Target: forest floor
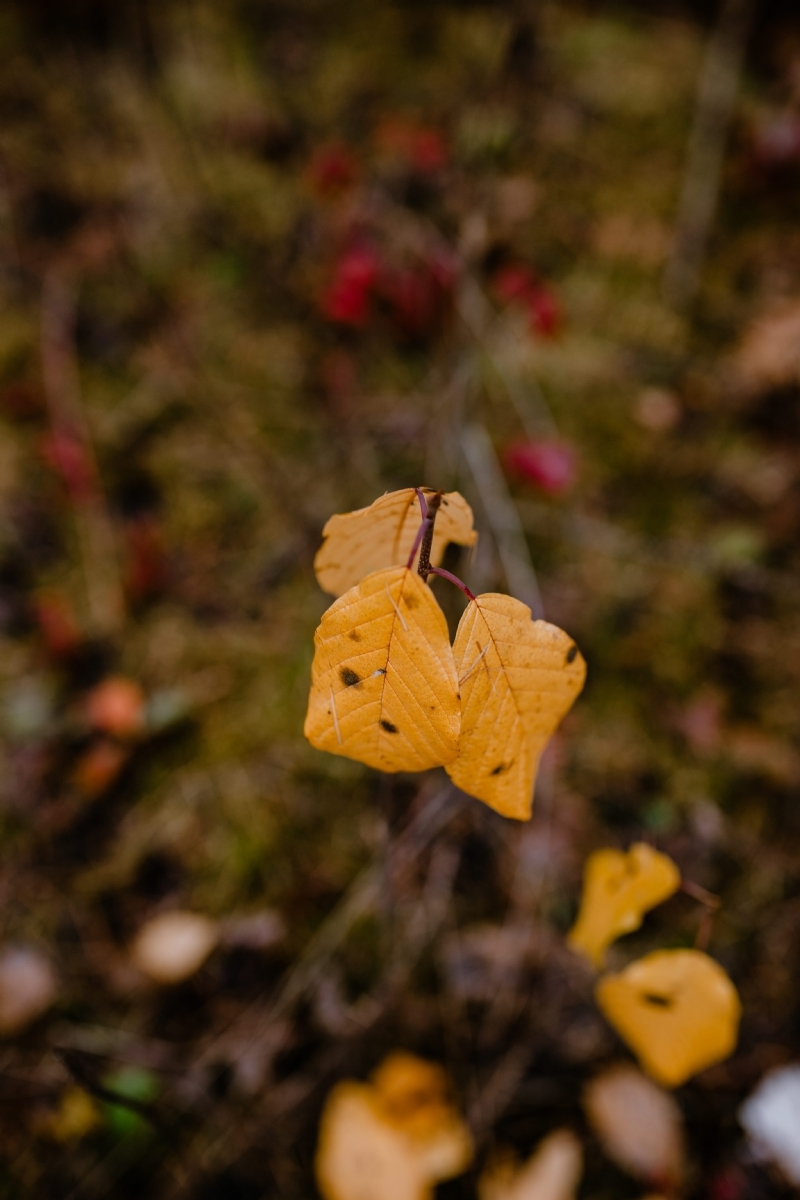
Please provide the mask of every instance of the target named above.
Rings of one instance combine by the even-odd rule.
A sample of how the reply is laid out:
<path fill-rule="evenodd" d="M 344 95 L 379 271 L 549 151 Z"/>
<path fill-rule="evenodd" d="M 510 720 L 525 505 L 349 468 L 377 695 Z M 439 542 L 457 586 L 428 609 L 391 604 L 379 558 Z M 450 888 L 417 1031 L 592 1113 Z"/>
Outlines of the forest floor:
<path fill-rule="evenodd" d="M 649 840 L 722 901 L 707 946 L 739 987 L 744 1013 L 736 1054 L 678 1089 L 691 1167 L 684 1195 L 725 1200 L 783 1196 L 779 1179 L 753 1160 L 735 1114 L 766 1071 L 800 1052 L 800 606 L 800 34 L 763 28 L 744 66 L 722 173 L 719 205 L 695 302 L 681 308 L 663 288 L 708 30 L 689 16 L 604 5 L 409 4 L 305 2 L 282 5 L 142 5 L 146 27 L 100 46 L 9 6 L 0 17 L 0 791 L 2 944 L 24 948 L 45 975 L 46 1009 L 0 1045 L 0 1195 L 15 1200 L 310 1198 L 320 1109 L 337 1079 L 366 1076 L 392 1048 L 442 1063 L 477 1144 L 476 1167 L 438 1189 L 440 1198 L 473 1197 L 482 1163 L 500 1145 L 525 1155 L 553 1128 L 576 1129 L 586 1149 L 582 1199 L 625 1200 L 647 1189 L 611 1162 L 586 1122 L 581 1092 L 599 1068 L 630 1055 L 595 1007 L 592 975 L 565 946 L 590 851 Z M 315 627 L 327 604 L 311 569 L 324 521 L 395 488 L 424 485 L 464 492 L 482 536 L 476 553 L 447 556 L 473 589 L 512 591 L 574 636 L 588 664 L 587 685 L 546 758 L 530 824 L 510 822 L 452 788 L 444 774 L 386 776 L 311 748 L 302 735 Z M 137 930 L 170 908 L 209 916 L 217 946 L 197 972 L 172 988 L 150 983 L 130 956 Z M 652 948 L 694 945 L 704 908 L 679 892 L 609 953 L 612 968 Z M 454 628 L 461 598 L 434 586 Z M 520 444 L 539 453 L 520 467 Z"/>

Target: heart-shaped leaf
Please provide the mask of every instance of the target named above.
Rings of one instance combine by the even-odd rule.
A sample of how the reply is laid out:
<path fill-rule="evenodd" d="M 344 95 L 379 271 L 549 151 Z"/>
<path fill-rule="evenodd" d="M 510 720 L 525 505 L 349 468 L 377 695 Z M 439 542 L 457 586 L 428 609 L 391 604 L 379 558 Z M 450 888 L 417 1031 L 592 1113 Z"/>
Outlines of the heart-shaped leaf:
<path fill-rule="evenodd" d="M 367 507 L 347 513 L 333 515 L 323 528 L 323 542 L 315 558 L 314 567 L 321 589 L 339 597 L 370 573 L 386 567 L 405 565 L 422 519 L 416 489 L 407 488 L 385 494 Z M 449 541 L 471 547 L 477 540 L 471 508 L 458 492 L 444 493 L 437 515 L 430 555 L 431 566 L 439 566 Z M 423 493 L 431 494 L 431 489 L 422 488 Z"/>
<path fill-rule="evenodd" d="M 602 967 L 606 949 L 617 938 L 640 927 L 644 914 L 674 893 L 680 885 L 680 873 L 672 860 L 645 843 L 633 844 L 627 853 L 613 849 L 603 849 L 592 854 L 586 863 L 581 908 L 576 922 L 568 937 L 570 947 L 584 955 L 598 969 Z"/>
<path fill-rule="evenodd" d="M 606 976 L 598 982 L 595 993 L 599 1006 L 608 1020 L 636 1054 L 644 1070 L 665 1086 L 676 1087 L 707 1067 L 728 1057 L 735 1048 L 741 1011 L 738 993 L 724 970 L 706 954 L 692 949 L 656 951 L 634 962 L 618 974 Z"/>
<path fill-rule="evenodd" d="M 316 748 L 354 759 L 387 772 L 422 770 L 452 761 L 458 752 L 460 721 L 458 685 L 445 617 L 429 588 L 417 574 L 401 566 L 373 572 L 331 605 L 316 631 L 311 690 L 303 733 Z"/>
<path fill-rule="evenodd" d="M 453 649 L 462 697 L 461 741 L 459 755 L 446 769 L 459 788 L 478 798 L 503 815 L 522 820 L 530 818 L 534 786 L 539 760 L 548 740 L 582 688 L 587 667 L 574 642 L 564 631 L 542 620 L 532 621 L 530 609 L 519 601 L 503 594 L 482 594 L 470 602 L 460 621 Z"/>

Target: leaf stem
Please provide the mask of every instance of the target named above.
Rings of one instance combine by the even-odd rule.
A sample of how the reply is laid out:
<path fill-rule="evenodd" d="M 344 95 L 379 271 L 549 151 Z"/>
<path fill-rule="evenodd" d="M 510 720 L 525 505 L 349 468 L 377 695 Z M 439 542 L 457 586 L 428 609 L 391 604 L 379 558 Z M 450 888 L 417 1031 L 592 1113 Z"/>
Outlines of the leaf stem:
<path fill-rule="evenodd" d="M 459 588 L 469 601 L 474 601 L 476 598 L 467 586 L 460 579 L 450 572 L 442 568 L 436 567 L 429 567 L 427 572 L 443 577 Z"/>
<path fill-rule="evenodd" d="M 432 493 L 427 499 L 420 487 L 415 489 L 418 498 L 422 515 L 422 521 L 415 537 L 407 564 L 407 569 L 411 570 L 416 553 L 419 548 L 418 573 L 425 580 L 430 573 L 441 576 L 459 588 L 470 601 L 475 600 L 475 596 L 463 582 L 450 572 L 442 568 L 435 567 L 430 564 L 430 557 L 436 516 L 442 501 L 442 492 Z"/>

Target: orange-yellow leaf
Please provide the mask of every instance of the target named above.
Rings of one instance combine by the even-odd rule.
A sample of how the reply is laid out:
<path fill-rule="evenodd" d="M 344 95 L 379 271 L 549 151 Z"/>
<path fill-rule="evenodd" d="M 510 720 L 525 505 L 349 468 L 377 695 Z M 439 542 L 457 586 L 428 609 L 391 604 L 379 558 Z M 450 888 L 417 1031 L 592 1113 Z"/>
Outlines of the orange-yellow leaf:
<path fill-rule="evenodd" d="M 407 1054 L 391 1055 L 367 1084 L 347 1080 L 337 1085 L 329 1094 L 322 1117 L 315 1167 L 319 1188 L 326 1200 L 430 1200 L 433 1184 L 463 1172 L 471 1161 L 473 1150 L 468 1129 L 446 1099 L 444 1074 L 441 1069 Z"/>
<path fill-rule="evenodd" d="M 519 1168 L 512 1163 L 501 1163 L 485 1170 L 478 1183 L 479 1200 L 574 1200 L 582 1174 L 583 1156 L 582 1146 L 573 1132 L 562 1128 L 544 1138 L 531 1158 Z"/>
<path fill-rule="evenodd" d="M 603 849 L 591 855 L 585 867 L 583 892 L 580 911 L 576 922 L 568 937 L 569 946 L 583 955 L 598 969 L 602 967 L 606 949 L 617 938 L 640 927 L 645 913 L 671 896 L 680 885 L 680 874 L 674 862 L 645 843 L 635 843 L 627 853 L 612 849 Z"/>
<path fill-rule="evenodd" d="M 597 983 L 596 998 L 605 1016 L 638 1057 L 642 1068 L 664 1086 L 676 1087 L 698 1072 L 730 1055 L 736 1046 L 741 1007 L 737 991 L 728 976 L 714 960 L 699 950 L 658 950 L 631 964 L 619 974 L 606 976 Z"/>
<path fill-rule="evenodd" d="M 332 515 L 323 529 L 323 542 L 315 558 L 314 567 L 321 589 L 339 597 L 370 573 L 386 567 L 405 565 L 422 518 L 418 499 L 412 487 L 385 494 L 367 507 L 347 513 Z M 449 541 L 471 547 L 477 540 L 471 508 L 458 492 L 444 493 L 436 519 L 430 556 L 431 565 L 439 566 Z M 423 492 L 430 493 L 432 489 L 422 488 Z"/>
<path fill-rule="evenodd" d="M 431 590 L 414 571 L 397 566 L 372 573 L 334 602 L 325 613 L 316 632 L 309 705 L 304 728 L 305 735 L 316 748 L 357 760 L 387 772 L 422 770 L 452 761 L 458 751 L 460 712 L 456 672 L 445 618 Z"/>
<path fill-rule="evenodd" d="M 548 740 L 582 688 L 586 666 L 573 640 L 559 628 L 541 620 L 532 621 L 530 608 L 506 595 L 487 593 L 470 602 L 460 621 L 453 649 L 462 697 L 461 743 L 458 757 L 446 769 L 459 788 L 478 798 L 503 815 L 526 821 L 530 817 L 534 786 L 539 760 Z"/>

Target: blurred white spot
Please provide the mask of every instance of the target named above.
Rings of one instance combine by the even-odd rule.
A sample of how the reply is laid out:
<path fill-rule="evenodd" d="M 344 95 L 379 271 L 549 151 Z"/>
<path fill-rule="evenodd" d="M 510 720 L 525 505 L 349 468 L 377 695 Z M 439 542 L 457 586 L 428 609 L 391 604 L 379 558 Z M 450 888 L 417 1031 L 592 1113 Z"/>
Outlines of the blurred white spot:
<path fill-rule="evenodd" d="M 772 1070 L 763 1078 L 754 1092 L 739 1110 L 739 1120 L 749 1137 L 754 1152 L 776 1164 L 792 1184 L 800 1185 L 800 1064 Z"/>

